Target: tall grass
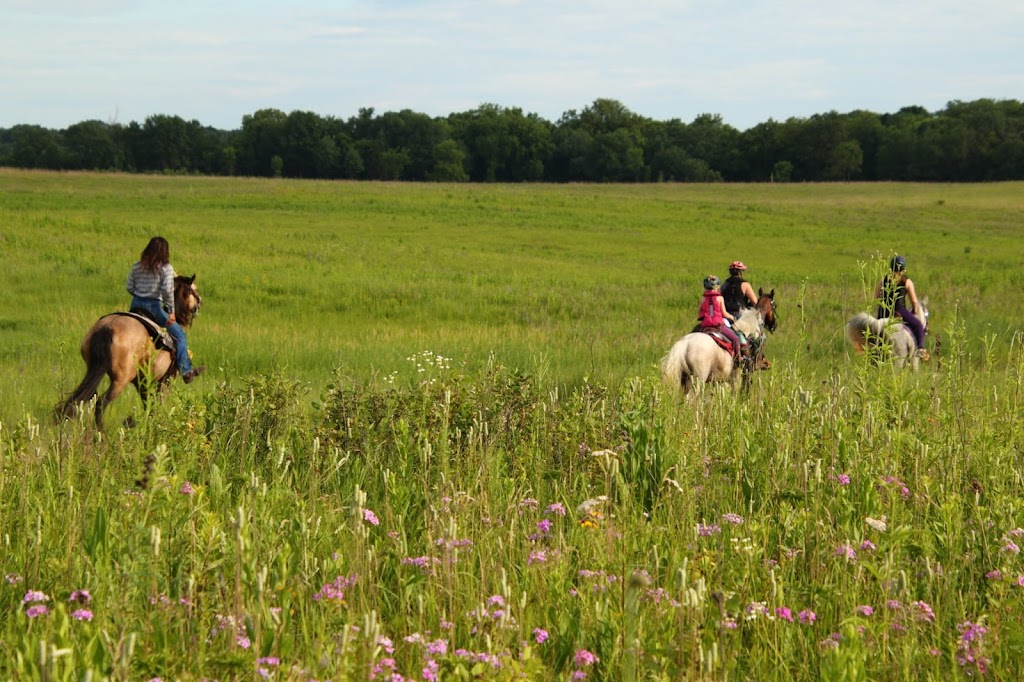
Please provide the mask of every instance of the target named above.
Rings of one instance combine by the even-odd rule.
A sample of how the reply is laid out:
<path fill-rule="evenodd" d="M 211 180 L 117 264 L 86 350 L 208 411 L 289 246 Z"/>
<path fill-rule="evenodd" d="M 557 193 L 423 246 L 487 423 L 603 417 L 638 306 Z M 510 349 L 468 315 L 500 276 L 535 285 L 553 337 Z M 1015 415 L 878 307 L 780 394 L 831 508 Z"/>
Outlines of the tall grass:
<path fill-rule="evenodd" d="M 1015 315 L 1014 304 L 991 305 L 1015 273 L 993 267 L 994 290 L 983 286 L 964 265 L 1018 259 L 996 226 L 1018 220 L 1006 187 L 442 188 L 5 174 L 3 249 L 14 297 L 4 300 L 4 417 L 0 422 L 0 677 L 22 679 L 332 679 L 572 679 L 1017 679 L 1022 673 L 1024 570 L 1020 563 L 1024 352 L 997 315 Z M 85 417 L 56 425 L 47 410 L 81 369 L 72 347 L 94 317 L 119 304 L 120 254 L 131 224 L 139 243 L 157 229 L 170 238 L 179 269 L 192 239 L 204 240 L 193 256 L 207 303 L 193 333 L 195 353 L 218 369 L 162 397 L 136 428 L 96 432 Z M 661 384 L 654 364 L 692 315 L 692 279 L 736 256 L 758 266 L 756 279 L 779 290 L 781 327 L 768 343 L 773 365 L 742 395 L 711 391 L 685 401 Z M 840 343 L 843 315 L 863 307 L 888 247 L 913 255 L 915 281 L 931 297 L 938 356 L 916 375 L 849 356 Z M 766 228 L 764 252 L 745 242 L 736 255 L 696 247 L 735 217 L 736 206 L 756 206 Z M 899 214 L 915 250 L 893 243 L 863 246 L 844 228 Z M 948 211 L 994 235 L 990 244 L 966 226 L 946 243 L 930 225 Z M 330 224 L 386 222 L 387 211 L 408 214 L 390 231 L 341 230 L 333 247 Z M 327 260 L 303 272 L 297 251 L 316 243 Z M 79 263 L 114 283 L 112 293 L 76 272 Z M 484 203 L 476 230 L 448 231 Z M 494 262 L 514 265 L 485 279 L 488 247 Z M 517 241 L 507 215 L 526 210 Z M 116 229 L 82 226 L 81 210 Z M 140 411 L 135 398 L 121 398 L 121 414 Z M 61 228 L 35 230 L 48 211 Z M 389 303 L 368 291 L 406 292 Z M 316 315 L 337 299 L 352 307 Z M 49 321 L 57 305 L 73 320 Z M 322 214 L 319 229 L 298 217 Z"/>

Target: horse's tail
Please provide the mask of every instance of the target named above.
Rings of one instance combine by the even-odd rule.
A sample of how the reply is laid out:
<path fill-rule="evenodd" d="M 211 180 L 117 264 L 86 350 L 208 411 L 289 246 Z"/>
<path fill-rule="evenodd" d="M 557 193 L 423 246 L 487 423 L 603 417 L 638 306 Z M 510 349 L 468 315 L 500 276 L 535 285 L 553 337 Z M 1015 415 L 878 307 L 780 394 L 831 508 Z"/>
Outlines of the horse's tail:
<path fill-rule="evenodd" d="M 111 368 L 112 360 L 113 331 L 111 327 L 105 326 L 96 330 L 89 338 L 87 349 L 88 358 L 86 375 L 78 386 L 62 405 L 58 406 L 58 413 L 66 417 L 72 417 L 78 405 L 91 399 L 96 395 L 99 384 Z"/>
<path fill-rule="evenodd" d="M 878 319 L 867 313 L 861 312 L 850 319 L 846 326 L 846 336 L 858 353 L 863 353 L 869 342 L 869 337 L 879 338 L 884 334 L 886 319 Z"/>
<path fill-rule="evenodd" d="M 674 388 L 681 388 L 687 392 L 691 379 L 691 372 L 686 357 L 686 345 L 683 338 L 675 343 L 662 361 L 661 365 L 663 376 L 666 382 Z"/>

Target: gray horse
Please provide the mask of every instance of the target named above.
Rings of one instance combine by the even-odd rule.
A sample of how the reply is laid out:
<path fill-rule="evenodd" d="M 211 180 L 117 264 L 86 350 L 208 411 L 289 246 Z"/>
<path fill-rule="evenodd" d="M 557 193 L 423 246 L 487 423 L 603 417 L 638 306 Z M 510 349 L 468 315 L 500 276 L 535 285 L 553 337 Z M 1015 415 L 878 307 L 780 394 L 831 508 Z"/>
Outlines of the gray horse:
<path fill-rule="evenodd" d="M 914 336 L 898 318 L 876 318 L 868 313 L 862 311 L 849 320 L 846 325 L 846 335 L 857 353 L 865 353 L 868 349 L 883 348 L 891 352 L 896 367 L 901 368 L 909 364 L 916 371 L 924 354 L 917 350 Z M 921 321 L 926 330 L 928 323 L 927 296 L 913 312 Z"/>

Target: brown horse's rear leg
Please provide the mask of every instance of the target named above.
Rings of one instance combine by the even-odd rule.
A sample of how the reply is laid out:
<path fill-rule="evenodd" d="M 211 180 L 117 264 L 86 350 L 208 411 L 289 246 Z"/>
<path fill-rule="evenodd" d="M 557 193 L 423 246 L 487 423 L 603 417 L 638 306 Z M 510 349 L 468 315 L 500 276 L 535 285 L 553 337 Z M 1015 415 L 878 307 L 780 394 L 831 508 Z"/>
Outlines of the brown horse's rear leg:
<path fill-rule="evenodd" d="M 128 384 L 130 382 L 110 374 L 111 383 L 108 389 L 96 403 L 95 414 L 95 418 L 97 427 L 102 430 L 103 427 L 102 422 L 103 412 L 107 406 L 117 398 Z"/>

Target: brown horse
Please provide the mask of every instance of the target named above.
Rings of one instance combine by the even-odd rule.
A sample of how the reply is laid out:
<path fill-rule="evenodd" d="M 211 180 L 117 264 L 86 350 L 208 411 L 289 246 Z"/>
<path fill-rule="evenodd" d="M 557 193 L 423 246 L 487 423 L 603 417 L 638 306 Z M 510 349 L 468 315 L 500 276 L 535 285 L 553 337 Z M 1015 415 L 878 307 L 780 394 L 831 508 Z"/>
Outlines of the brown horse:
<path fill-rule="evenodd" d="M 754 306 L 761 314 L 764 324 L 765 329 L 773 334 L 777 326 L 777 321 L 776 314 L 777 304 L 774 298 L 775 294 L 774 288 L 769 292 L 765 292 L 759 288 L 758 293 L 758 303 Z"/>
<path fill-rule="evenodd" d="M 178 372 L 173 353 L 156 347 L 145 324 L 137 319 L 127 315 L 111 314 L 99 319 L 87 333 L 81 345 L 81 353 L 87 367 L 86 375 L 76 389 L 56 410 L 65 417 L 73 416 L 78 406 L 94 398 L 104 376 L 110 376 L 110 387 L 96 403 L 95 416 L 97 427 L 102 428 L 102 414 L 107 405 L 117 398 L 129 383 L 134 384 L 143 402 L 148 399 L 148 381 L 154 381 L 158 389 Z M 176 323 L 185 328 L 189 327 L 203 302 L 194 284 L 196 276 L 174 278 Z"/>

